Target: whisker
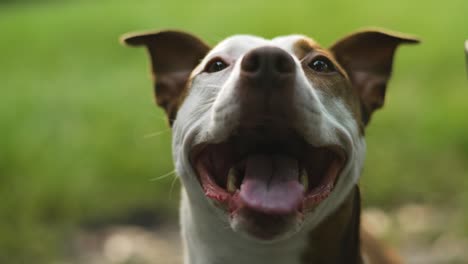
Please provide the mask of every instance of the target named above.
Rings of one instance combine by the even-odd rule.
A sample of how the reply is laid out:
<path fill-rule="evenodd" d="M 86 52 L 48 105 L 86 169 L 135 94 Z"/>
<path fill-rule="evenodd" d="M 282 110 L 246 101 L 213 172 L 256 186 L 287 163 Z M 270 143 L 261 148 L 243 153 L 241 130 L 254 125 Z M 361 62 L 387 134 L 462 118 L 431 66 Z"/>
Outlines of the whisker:
<path fill-rule="evenodd" d="M 170 131 L 169 127 L 168 129 L 165 129 L 158 132 L 151 133 L 144 135 L 144 137 L 145 139 L 155 137 L 161 135 Z"/>
<path fill-rule="evenodd" d="M 150 179 L 150 181 L 157 181 L 168 177 L 175 174 L 177 172 L 174 170 L 172 171 L 171 171 L 163 175 Z M 175 178 L 177 178 L 176 176 Z"/>
<path fill-rule="evenodd" d="M 202 112 L 204 112 L 209 109 L 210 106 L 212 106 L 212 105 L 215 100 L 211 100 L 213 101 L 207 101 L 201 102 L 199 106 L 199 110 Z M 208 109 L 206 109 L 207 107 Z"/>
<path fill-rule="evenodd" d="M 164 115 L 159 114 L 161 113 L 157 111 L 153 111 L 152 114 L 154 116 L 159 119 L 166 120 L 166 115 L 162 114 Z"/>
<path fill-rule="evenodd" d="M 169 196 L 170 194 L 170 199 L 172 199 L 173 191 L 176 181 L 180 178 L 176 177 L 174 177 L 174 178 L 171 184 L 170 192 Z"/>
<path fill-rule="evenodd" d="M 220 85 L 205 85 L 202 87 L 209 88 L 219 88 L 222 86 Z"/>

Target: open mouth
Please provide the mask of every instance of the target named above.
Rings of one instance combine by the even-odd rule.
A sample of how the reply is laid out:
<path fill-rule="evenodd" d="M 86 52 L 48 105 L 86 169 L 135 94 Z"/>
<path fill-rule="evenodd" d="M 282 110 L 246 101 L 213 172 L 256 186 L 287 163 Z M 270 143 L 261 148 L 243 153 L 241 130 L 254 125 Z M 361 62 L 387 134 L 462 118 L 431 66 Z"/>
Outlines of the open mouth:
<path fill-rule="evenodd" d="M 324 146 L 318 147 L 310 145 L 294 131 L 269 127 L 259 127 L 239 132 L 229 138 L 223 142 L 215 144 L 202 144 L 194 147 L 191 153 L 191 160 L 197 173 L 206 196 L 215 201 L 231 213 L 242 207 L 246 207 L 254 211 L 271 215 L 282 215 L 311 210 L 331 193 L 346 159 L 344 150 L 337 146 Z"/>

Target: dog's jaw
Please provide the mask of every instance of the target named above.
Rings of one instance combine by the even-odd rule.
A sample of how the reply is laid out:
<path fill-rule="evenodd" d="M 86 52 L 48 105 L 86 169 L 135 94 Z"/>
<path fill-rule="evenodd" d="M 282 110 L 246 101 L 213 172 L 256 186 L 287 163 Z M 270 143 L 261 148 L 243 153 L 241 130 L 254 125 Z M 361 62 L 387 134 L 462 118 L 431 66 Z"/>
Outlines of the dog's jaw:
<path fill-rule="evenodd" d="M 331 99 L 327 94 L 316 89 L 306 76 L 297 57 L 293 53 L 295 43 L 305 37 L 299 36 L 282 37 L 271 41 L 249 36 L 236 36 L 226 40 L 213 49 L 193 72 L 189 93 L 178 112 L 177 118 L 173 126 L 174 133 L 173 142 L 173 156 L 177 171 L 184 185 L 181 214 L 184 240 L 187 252 L 186 263 L 292 263 L 299 262 L 299 255 L 306 242 L 305 234 L 316 226 L 339 206 L 358 180 L 365 155 L 365 142 L 359 130 L 356 118 L 346 104 L 338 98 Z M 191 150 L 195 145 L 210 143 L 218 143 L 227 139 L 240 122 L 240 107 L 236 98 L 235 86 L 238 80 L 241 57 L 249 50 L 264 45 L 277 46 L 293 55 L 297 71 L 295 83 L 294 104 L 296 112 L 303 121 L 294 124 L 296 130 L 303 132 L 302 137 L 314 146 L 329 145 L 338 145 L 346 151 L 346 163 L 341 171 L 336 185 L 330 195 L 311 212 L 305 214 L 303 220 L 292 221 L 287 231 L 269 242 L 264 252 L 258 249 L 264 247 L 266 243 L 252 238 L 245 230 L 240 217 L 230 217 L 228 213 L 215 205 L 205 195 L 190 157 Z M 215 76 L 202 78 L 196 77 L 210 58 L 226 52 L 233 54 L 233 69 Z M 281 248 L 281 254 L 275 254 L 275 248 Z M 248 256 L 243 261 L 241 255 Z"/>

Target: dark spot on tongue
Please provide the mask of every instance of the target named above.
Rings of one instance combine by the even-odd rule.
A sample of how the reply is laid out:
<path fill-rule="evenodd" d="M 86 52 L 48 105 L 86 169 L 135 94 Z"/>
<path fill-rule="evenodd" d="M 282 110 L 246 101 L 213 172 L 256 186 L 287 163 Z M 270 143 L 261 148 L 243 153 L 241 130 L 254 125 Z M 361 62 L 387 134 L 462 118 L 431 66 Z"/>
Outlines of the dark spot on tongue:
<path fill-rule="evenodd" d="M 301 205 L 304 197 L 304 188 L 299 182 L 299 170 L 297 160 L 290 157 L 279 155 L 259 155 L 252 155 L 247 158 L 246 163 L 244 179 L 241 185 L 239 194 L 241 204 L 253 210 L 269 214 L 287 214 L 296 212 Z"/>

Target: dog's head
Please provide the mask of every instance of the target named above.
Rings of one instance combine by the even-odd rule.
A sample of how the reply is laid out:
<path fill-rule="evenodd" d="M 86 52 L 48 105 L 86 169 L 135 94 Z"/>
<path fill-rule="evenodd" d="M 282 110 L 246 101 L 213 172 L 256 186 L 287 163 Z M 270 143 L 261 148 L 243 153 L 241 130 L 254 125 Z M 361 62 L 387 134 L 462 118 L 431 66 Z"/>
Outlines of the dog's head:
<path fill-rule="evenodd" d="M 173 130 L 173 155 L 176 167 L 191 201 L 206 204 L 229 224 L 233 230 L 259 240 L 274 241 L 290 236 L 305 226 L 311 228 L 321 221 L 339 205 L 358 181 L 365 154 L 364 129 L 374 111 L 383 105 L 387 83 L 391 74 L 394 53 L 399 44 L 418 42 L 413 37 L 376 30 L 368 30 L 349 35 L 328 48 L 321 47 L 316 41 L 301 35 L 282 36 L 269 40 L 254 36 L 238 35 L 226 39 L 212 48 L 196 37 L 182 32 L 166 31 L 125 36 L 123 41 L 130 45 L 145 45 L 150 55 L 157 104 L 165 110 Z"/>

